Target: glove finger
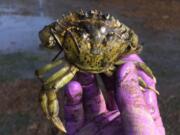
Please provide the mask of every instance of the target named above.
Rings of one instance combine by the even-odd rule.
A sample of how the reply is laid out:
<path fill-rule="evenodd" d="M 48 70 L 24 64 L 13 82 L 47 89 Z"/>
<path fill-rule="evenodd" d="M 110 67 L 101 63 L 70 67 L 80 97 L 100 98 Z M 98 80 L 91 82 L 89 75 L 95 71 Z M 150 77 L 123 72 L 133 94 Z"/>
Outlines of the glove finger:
<path fill-rule="evenodd" d="M 154 121 L 156 126 L 158 129 L 160 134 L 164 135 L 165 133 L 165 131 L 162 121 L 160 114 L 158 105 L 157 100 L 157 94 L 153 91 L 147 88 L 146 90 L 145 88 L 144 97 L 145 101 L 147 105 L 149 112 L 151 115 Z M 141 70 L 138 70 L 138 74 L 144 81 L 147 85 L 148 86 L 152 87 L 152 88 L 156 89 L 156 88 L 155 84 L 156 85 L 154 80 Z"/>
<path fill-rule="evenodd" d="M 114 73 L 111 77 L 106 76 L 105 74 L 101 74 L 102 79 L 105 85 L 107 92 L 107 100 L 106 102 L 108 110 L 113 111 L 111 110 L 115 110 L 117 109 L 117 105 L 115 99 L 115 95 L 116 83 L 116 79 L 115 81 L 116 77 Z M 131 61 L 134 62 L 138 62 L 136 61 L 142 62 L 142 59 L 136 54 L 132 54 L 128 55 L 122 58 L 122 60 L 127 62 Z"/>
<path fill-rule="evenodd" d="M 64 112 L 65 118 L 65 124 L 67 131 L 68 135 L 73 135 L 77 130 L 83 126 L 84 122 L 84 112 L 82 102 L 82 88 L 79 82 L 75 81 L 71 81 L 67 86 L 65 90 L 66 103 L 65 104 L 64 108 L 65 114 Z"/>
<path fill-rule="evenodd" d="M 107 111 L 105 100 L 102 93 L 97 84 L 97 81 L 95 76 L 89 73 L 79 73 L 77 77 L 78 80 L 81 84 L 83 88 L 83 103 L 85 114 L 86 121 L 88 121 L 97 116 Z"/>
<path fill-rule="evenodd" d="M 122 58 L 123 61 L 130 62 L 143 62 L 143 60 L 136 54 L 132 54 L 128 55 Z"/>
<path fill-rule="evenodd" d="M 136 135 L 143 134 L 157 134 L 155 125 L 153 120 L 149 112 L 148 111 L 144 98 L 144 96 L 140 88 L 138 80 L 138 76 L 136 67 L 134 63 L 132 62 L 126 62 L 117 72 L 117 81 L 116 98 L 118 107 L 121 113 L 122 122 L 125 132 L 125 134 L 132 134 Z"/>
<path fill-rule="evenodd" d="M 107 109 L 110 111 L 116 110 L 118 109 L 117 106 L 115 99 L 115 90 L 116 88 L 115 77 L 114 73 L 113 75 L 109 77 L 104 74 L 101 74 L 102 79 L 106 89 L 106 94 L 107 92 L 106 97 L 106 101 Z"/>

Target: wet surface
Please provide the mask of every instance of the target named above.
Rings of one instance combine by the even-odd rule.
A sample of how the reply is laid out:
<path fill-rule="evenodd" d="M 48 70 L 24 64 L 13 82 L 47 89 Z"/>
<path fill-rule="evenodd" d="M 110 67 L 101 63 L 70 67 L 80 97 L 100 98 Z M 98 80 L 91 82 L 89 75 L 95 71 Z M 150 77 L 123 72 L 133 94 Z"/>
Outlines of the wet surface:
<path fill-rule="evenodd" d="M 5 15 L 0 17 L 0 25 L 1 23 L 0 32 L 1 30 L 0 37 L 1 42 L 0 51 L 3 53 L 10 53 L 22 51 L 38 51 L 39 48 L 38 47 L 39 41 L 38 36 L 38 32 L 40 28 L 49 23 L 53 20 L 52 19 L 45 17 L 31 16 L 27 16 L 13 15 L 11 16 Z"/>
<path fill-rule="evenodd" d="M 105 12 L 109 12 L 115 16 L 121 21 L 133 29 L 139 35 L 140 43 L 144 45 L 144 49 L 141 55 L 147 64 L 153 69 L 158 81 L 158 89 L 161 93 L 161 97 L 165 97 L 167 98 L 171 97 L 169 101 L 173 98 L 177 98 L 179 94 L 180 83 L 179 82 L 180 78 L 179 74 L 180 74 L 180 33 L 180 0 L 155 0 L 157 1 L 149 0 L 148 2 L 143 0 L 86 0 L 87 1 L 79 0 L 70 0 L 66 1 L 60 0 L 51 0 L 51 2 L 47 0 L 0 0 L 0 71 L 0 83 L 8 82 L 13 83 L 16 83 L 16 80 L 27 79 L 34 79 L 34 70 L 38 67 L 48 62 L 56 52 L 49 51 L 39 48 L 38 31 L 44 26 L 61 17 L 63 13 L 68 13 L 66 11 L 83 9 L 87 10 L 92 9 L 98 9 Z M 5 133 L 4 130 L 0 130 L 0 135 L 10 135 L 11 133 Z M 168 123 L 166 127 L 171 131 L 171 124 Z M 178 115 L 173 113 L 171 117 L 175 118 Z M 13 89 L 17 89 L 15 84 L 9 84 L 13 85 Z M 11 100 L 7 100 L 1 101 L 11 103 Z M 169 112 L 174 112 L 171 108 Z M 171 116 L 169 114 L 165 114 L 165 116 Z M 3 86 L 3 91 L 8 92 L 4 90 L 5 86 Z M 166 103 L 171 107 L 171 104 Z M 17 83 L 20 85 L 21 86 L 20 82 Z M 175 108 L 179 107 L 175 105 Z"/>

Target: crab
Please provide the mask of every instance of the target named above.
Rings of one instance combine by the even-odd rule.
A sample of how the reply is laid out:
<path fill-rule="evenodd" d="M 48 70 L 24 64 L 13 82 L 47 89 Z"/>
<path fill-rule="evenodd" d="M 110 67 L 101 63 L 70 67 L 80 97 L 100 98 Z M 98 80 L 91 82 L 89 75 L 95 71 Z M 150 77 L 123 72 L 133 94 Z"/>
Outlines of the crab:
<path fill-rule="evenodd" d="M 125 63 L 121 58 L 127 55 L 135 53 L 139 53 L 142 48 L 143 47 L 139 44 L 138 37 L 133 30 L 128 27 L 110 14 L 103 14 L 102 12 L 95 10 L 91 10 L 87 12 L 81 10 L 76 12 L 71 12 L 54 22 L 46 26 L 39 32 L 39 36 L 43 46 L 47 48 L 59 48 L 58 54 L 54 57 L 50 63 L 39 69 L 35 73 L 37 77 L 41 80 L 43 85 L 41 90 L 40 99 L 42 110 L 45 114 L 48 119 L 62 132 L 66 133 L 66 130 L 62 122 L 58 116 L 59 108 L 58 100 L 57 95 L 58 90 L 67 84 L 74 77 L 77 72 L 87 72 L 95 74 L 103 73 L 110 77 L 113 74 L 117 67 Z M 136 66 L 142 69 L 146 73 L 153 79 L 156 80 L 151 70 L 145 63 L 141 62 L 135 62 Z M 49 77 L 43 77 L 47 73 L 58 67 L 61 68 Z M 142 88 L 148 87 L 141 77 L 139 79 L 139 83 Z M 63 51 L 64 57 L 58 58 Z M 157 92 L 158 94 L 158 91 L 152 88 L 148 88 Z"/>

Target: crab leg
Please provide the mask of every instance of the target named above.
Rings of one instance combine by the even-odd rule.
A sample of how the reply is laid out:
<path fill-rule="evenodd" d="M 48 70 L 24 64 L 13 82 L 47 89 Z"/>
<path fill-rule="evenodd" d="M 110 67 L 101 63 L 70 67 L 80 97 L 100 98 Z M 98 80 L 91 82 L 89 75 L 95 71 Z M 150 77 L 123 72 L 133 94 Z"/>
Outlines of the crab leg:
<path fill-rule="evenodd" d="M 138 77 L 139 85 L 144 88 L 148 87 L 147 86 L 147 85 L 144 80 L 140 77 Z"/>
<path fill-rule="evenodd" d="M 152 71 L 145 63 L 141 62 L 135 62 L 135 65 L 139 68 L 140 68 L 148 75 L 156 82 L 156 80 L 155 76 L 154 76 Z M 119 60 L 114 64 L 118 66 L 123 64 L 126 62 L 124 61 L 120 59 L 121 60 Z"/>
<path fill-rule="evenodd" d="M 42 90 L 43 91 L 40 96 L 41 107 L 43 112 L 43 114 L 44 112 L 48 120 L 52 121 L 52 122 L 56 128 L 58 128 L 61 132 L 66 133 L 66 130 L 62 122 L 59 118 L 58 116 L 59 112 L 59 105 L 57 97 L 55 90 L 50 90 L 45 92 Z"/>
<path fill-rule="evenodd" d="M 63 57 L 62 59 L 54 61 L 50 63 L 39 69 L 35 71 L 35 74 L 39 77 L 41 77 L 41 75 L 49 71 L 53 68 L 63 63 L 64 62 Z"/>
<path fill-rule="evenodd" d="M 115 65 L 118 66 L 119 66 L 125 63 L 126 62 L 120 59 L 116 62 L 115 61 Z"/>
<path fill-rule="evenodd" d="M 43 112 L 47 118 L 48 120 L 50 117 L 47 105 L 48 100 L 47 95 L 44 89 L 41 89 L 40 98 L 40 100 L 41 108 Z"/>
<path fill-rule="evenodd" d="M 156 82 L 156 80 L 155 76 L 154 76 L 152 71 L 146 64 L 141 62 L 136 62 L 138 63 L 135 63 L 138 68 L 140 68 L 148 75 Z"/>
<path fill-rule="evenodd" d="M 138 67 L 136 68 L 140 68 L 148 75 L 156 82 L 156 79 L 154 75 L 153 74 L 152 70 L 144 63 L 140 62 L 136 62 L 135 65 Z M 147 86 L 147 85 L 144 80 L 140 77 L 138 78 L 141 89 L 142 90 L 144 91 L 144 87 L 145 88 L 149 89 L 153 91 L 157 94 L 159 95 L 159 92 L 155 89 L 151 87 Z M 119 65 L 121 65 L 125 63 L 125 61 L 124 61 L 120 59 L 121 60 L 119 60 L 114 64 L 118 66 Z"/>
<path fill-rule="evenodd" d="M 139 80 L 139 84 L 141 88 L 141 90 L 145 91 L 144 90 L 144 88 L 146 88 L 153 91 L 157 94 L 159 95 L 159 92 L 155 89 L 149 86 L 148 87 L 144 80 L 140 77 L 137 79 Z"/>
<path fill-rule="evenodd" d="M 52 90 L 47 92 L 48 102 L 48 108 L 50 116 L 50 119 L 56 128 L 57 128 L 64 133 L 66 133 L 66 130 L 62 122 L 58 116 L 59 112 L 59 105 L 57 97 L 55 90 Z"/>
<path fill-rule="evenodd" d="M 66 133 L 65 127 L 64 126 L 62 122 L 58 116 L 59 110 L 59 106 L 57 96 L 57 91 L 70 81 L 74 76 L 78 70 L 77 68 L 73 66 L 69 69 L 69 66 L 68 66 L 65 68 L 60 70 L 58 76 L 55 76 L 55 74 L 50 77 L 52 79 L 47 79 L 52 81 L 49 81 L 49 83 L 45 84 L 43 88 L 46 90 L 41 92 L 41 107 L 46 116 L 49 120 L 51 120 L 55 127 L 59 129 L 61 132 Z M 68 72 L 64 70 L 67 68 L 69 71 L 66 75 L 65 72 Z M 55 78 L 55 82 L 54 80 Z"/>
<path fill-rule="evenodd" d="M 47 84 L 45 84 L 45 88 L 52 89 L 60 89 L 61 88 L 71 80 L 75 75 L 78 70 L 76 67 L 72 66 L 68 72 L 70 73 L 68 73 L 59 79 L 58 79 Z"/>
<path fill-rule="evenodd" d="M 69 64 L 66 63 L 63 67 L 64 68 L 62 68 L 51 76 L 43 82 L 45 83 L 43 84 L 47 84 L 52 82 L 58 79 L 59 78 L 61 78 L 70 68 Z"/>
<path fill-rule="evenodd" d="M 135 62 L 135 65 L 139 68 L 140 68 L 144 71 L 146 71 L 144 72 L 148 74 L 146 75 L 149 75 L 152 79 L 156 81 L 155 76 L 154 76 L 152 71 L 145 63 L 141 62 Z M 115 61 L 115 65 L 119 66 L 120 65 L 124 64 L 126 62 L 124 61 L 120 59 L 120 61 L 119 59 L 116 63 Z"/>

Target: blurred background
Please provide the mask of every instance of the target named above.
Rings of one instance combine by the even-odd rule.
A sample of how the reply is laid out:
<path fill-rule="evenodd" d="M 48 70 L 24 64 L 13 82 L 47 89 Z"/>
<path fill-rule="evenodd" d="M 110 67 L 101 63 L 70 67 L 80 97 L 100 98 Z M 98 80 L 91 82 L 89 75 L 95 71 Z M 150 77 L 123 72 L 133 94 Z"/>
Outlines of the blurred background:
<path fill-rule="evenodd" d="M 52 135 L 51 126 L 44 117 L 39 109 L 38 96 L 40 85 L 39 81 L 34 78 L 34 70 L 43 65 L 49 62 L 56 52 L 44 50 L 39 48 L 40 42 L 38 38 L 38 31 L 44 26 L 61 17 L 63 13 L 65 13 L 70 10 L 76 10 L 83 9 L 85 10 L 96 9 L 111 13 L 121 21 L 133 29 L 139 35 L 140 41 L 144 46 L 141 56 L 144 60 L 152 69 L 158 81 L 157 87 L 160 92 L 160 96 L 158 97 L 161 113 L 166 130 L 167 135 L 180 135 L 180 129 L 179 127 L 180 123 L 180 67 L 180 0 L 114 0 L 45 0 L 0 0 L 0 135 Z"/>

